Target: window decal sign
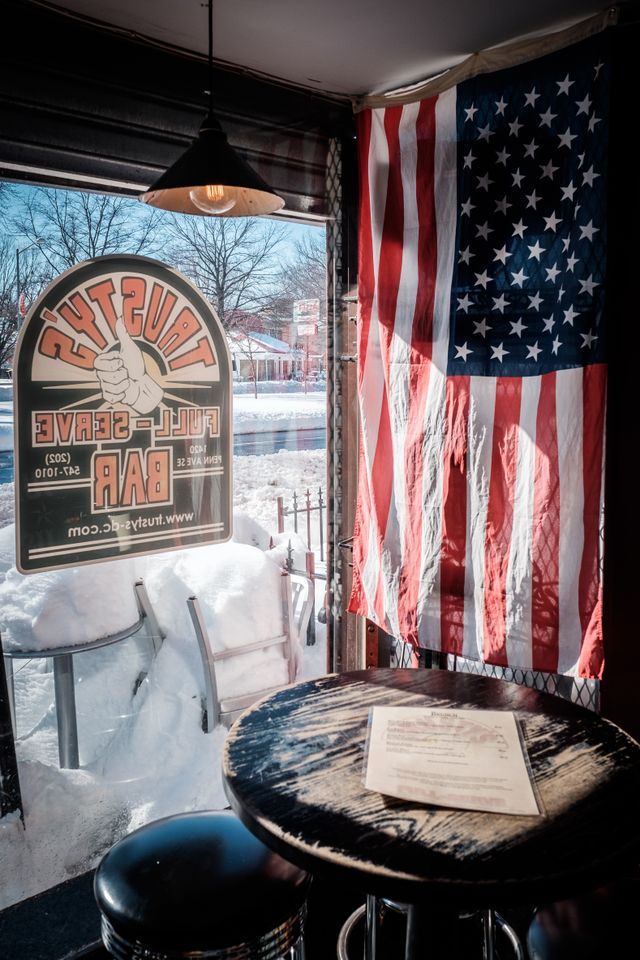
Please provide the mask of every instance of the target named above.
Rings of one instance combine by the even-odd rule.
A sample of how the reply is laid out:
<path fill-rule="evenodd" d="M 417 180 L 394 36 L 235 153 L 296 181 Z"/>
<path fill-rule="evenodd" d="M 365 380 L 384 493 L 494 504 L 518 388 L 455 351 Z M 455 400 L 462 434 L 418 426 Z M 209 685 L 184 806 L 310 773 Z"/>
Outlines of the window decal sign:
<path fill-rule="evenodd" d="M 30 311 L 19 337 L 14 364 L 16 523 L 17 568 L 26 573 L 228 540 L 231 536 L 232 496 L 231 362 L 224 331 L 211 305 L 186 277 L 159 262 L 140 256 L 111 255 L 79 264 L 53 281 Z"/>

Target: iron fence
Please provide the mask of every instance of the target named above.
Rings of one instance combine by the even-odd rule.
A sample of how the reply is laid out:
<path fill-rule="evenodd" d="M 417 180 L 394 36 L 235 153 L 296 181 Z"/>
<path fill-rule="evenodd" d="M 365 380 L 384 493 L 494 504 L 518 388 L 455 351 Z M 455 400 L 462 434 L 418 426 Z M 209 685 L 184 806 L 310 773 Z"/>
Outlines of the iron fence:
<path fill-rule="evenodd" d="M 301 497 L 294 489 L 292 496 L 292 506 L 285 506 L 283 496 L 277 496 L 277 521 L 279 534 L 285 532 L 285 518 L 293 516 L 294 532 L 300 533 L 299 526 L 303 525 L 306 535 L 306 542 L 309 550 L 314 549 L 312 545 L 312 513 L 318 513 L 317 538 L 320 562 L 324 562 L 324 531 L 326 504 L 322 490 L 319 486 L 315 500 L 309 488 Z"/>

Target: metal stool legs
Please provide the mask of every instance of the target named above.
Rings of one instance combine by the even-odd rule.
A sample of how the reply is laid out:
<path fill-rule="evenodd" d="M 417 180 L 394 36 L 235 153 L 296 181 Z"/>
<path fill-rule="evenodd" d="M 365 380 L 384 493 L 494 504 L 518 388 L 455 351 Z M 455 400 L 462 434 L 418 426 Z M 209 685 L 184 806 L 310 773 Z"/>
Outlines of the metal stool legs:
<path fill-rule="evenodd" d="M 360 922 L 364 920 L 364 960 L 385 960 L 377 957 L 379 942 L 379 925 L 383 911 L 389 909 L 406 915 L 409 921 L 410 906 L 374 896 L 368 895 L 365 903 L 350 915 L 340 931 L 337 947 L 337 960 L 355 960 L 354 955 L 349 952 L 349 943 L 353 932 Z M 497 927 L 511 949 L 513 960 L 525 960 L 524 950 L 513 928 L 499 914 L 492 910 L 482 911 L 483 947 L 483 960 L 496 960 L 495 944 Z M 405 947 L 405 960 L 409 960 L 415 953 L 413 940 L 408 929 L 407 940 Z"/>

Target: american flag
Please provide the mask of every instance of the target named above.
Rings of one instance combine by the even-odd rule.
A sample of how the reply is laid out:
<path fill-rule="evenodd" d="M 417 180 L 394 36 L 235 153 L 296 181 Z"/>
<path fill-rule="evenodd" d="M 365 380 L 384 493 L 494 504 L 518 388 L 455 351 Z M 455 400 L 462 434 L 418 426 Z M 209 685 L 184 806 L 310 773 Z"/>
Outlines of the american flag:
<path fill-rule="evenodd" d="M 369 617 L 393 635 L 417 645 L 508 666 L 596 677 L 602 670 L 601 543 L 606 372 L 604 352 L 607 127 L 609 80 L 605 34 L 535 61 L 470 80 L 435 97 L 401 107 L 363 111 L 359 116 L 360 226 L 358 382 L 361 423 L 361 453 L 350 610 Z"/>

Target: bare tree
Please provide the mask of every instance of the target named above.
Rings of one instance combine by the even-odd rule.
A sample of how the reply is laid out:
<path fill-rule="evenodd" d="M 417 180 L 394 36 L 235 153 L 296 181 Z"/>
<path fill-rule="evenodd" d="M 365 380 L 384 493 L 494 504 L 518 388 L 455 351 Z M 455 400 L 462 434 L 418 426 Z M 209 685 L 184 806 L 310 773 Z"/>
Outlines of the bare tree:
<path fill-rule="evenodd" d="M 171 232 L 175 238 L 171 253 L 173 262 L 199 287 L 216 308 L 223 326 L 231 330 L 234 316 L 259 311 L 273 300 L 273 286 L 280 269 L 279 253 L 286 236 L 286 226 L 273 221 L 249 218 L 227 219 L 182 217 L 174 216 L 171 223 Z"/>
<path fill-rule="evenodd" d="M 12 188 L 12 203 L 11 226 L 17 242 L 37 244 L 49 279 L 82 261 L 111 253 L 155 253 L 160 220 L 157 212 L 143 207 L 131 199 L 117 196 L 46 188 Z"/>
<path fill-rule="evenodd" d="M 0 242 L 0 368 L 8 368 L 13 355 L 20 317 L 20 293 L 24 296 L 27 305 L 34 301 L 42 286 L 42 277 L 36 249 L 29 249 L 18 254 L 20 258 L 20 290 L 18 290 L 17 264 L 16 249 L 7 237 L 1 237 Z"/>
<path fill-rule="evenodd" d="M 311 353 L 316 357 L 323 355 L 326 348 L 326 252 L 324 231 L 319 230 L 307 231 L 295 245 L 293 256 L 282 263 L 275 288 L 271 311 L 281 322 L 289 325 L 288 338 L 291 346 L 304 356 L 303 370 L 304 388 L 306 394 L 310 377 L 315 372 L 310 368 L 317 365 L 317 361 L 311 362 Z M 318 301 L 317 326 L 305 329 L 301 325 L 293 323 L 295 301 Z"/>
<path fill-rule="evenodd" d="M 298 300 L 307 300 L 318 299 L 320 303 L 320 317 L 326 317 L 326 252 L 324 231 L 318 229 L 304 234 L 302 238 L 296 242 L 293 256 L 282 262 L 274 286 L 274 299 L 271 307 L 277 315 L 291 319 L 293 312 L 293 303 Z"/>

